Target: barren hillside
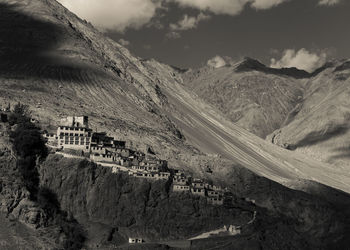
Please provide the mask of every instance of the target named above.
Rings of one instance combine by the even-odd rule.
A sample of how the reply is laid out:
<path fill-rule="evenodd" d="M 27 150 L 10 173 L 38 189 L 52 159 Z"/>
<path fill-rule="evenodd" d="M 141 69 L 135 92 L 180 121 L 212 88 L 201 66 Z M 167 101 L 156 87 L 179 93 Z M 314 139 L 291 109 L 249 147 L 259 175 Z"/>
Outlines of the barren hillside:
<path fill-rule="evenodd" d="M 268 137 L 269 140 L 278 145 L 304 153 L 318 160 L 329 163 L 338 169 L 342 169 L 346 175 L 349 172 L 350 138 L 349 130 L 350 126 L 350 102 L 349 79 L 350 73 L 348 61 L 334 62 L 318 75 L 305 82 L 305 92 L 303 100 L 294 109 L 291 113 L 291 121 Z"/>
<path fill-rule="evenodd" d="M 76 17 L 55 1 L 33 0 L 24 1 L 2 1 L 0 36 L 4 38 L 1 44 L 1 85 L 2 89 L 1 98 L 3 104 L 20 101 L 31 105 L 33 112 L 44 125 L 54 124 L 60 115 L 75 114 L 85 114 L 90 116 L 94 128 L 106 129 L 115 136 L 129 139 L 140 145 L 152 145 L 157 153 L 176 167 L 187 167 L 199 175 L 204 167 L 194 163 L 188 164 L 197 152 L 218 154 L 259 174 L 282 183 L 298 178 L 312 179 L 346 191 L 350 190 L 349 176 L 344 175 L 342 170 L 334 170 L 331 165 L 323 164 L 305 157 L 297 153 L 291 153 L 264 141 L 226 120 L 220 111 L 202 101 L 184 87 L 181 75 L 173 68 L 153 60 L 145 61 L 133 56 L 126 49 L 102 35 L 90 25 Z M 297 98 L 298 93 L 290 92 L 291 99 Z"/>
<path fill-rule="evenodd" d="M 219 109 L 223 114 L 237 125 L 263 138 L 267 137 L 268 141 L 287 149 L 296 151 L 316 160 L 327 163 L 335 171 L 343 172 L 348 178 L 349 148 L 350 135 L 348 134 L 349 122 L 349 64 L 347 60 L 331 62 L 311 74 L 295 69 L 271 69 L 252 59 L 245 59 L 244 61 L 219 68 L 206 67 L 196 70 L 190 70 L 183 74 L 184 84 L 203 99 Z"/>
<path fill-rule="evenodd" d="M 242 61 L 234 64 L 216 68 L 206 66 L 197 70 L 190 70 L 183 74 L 185 86 L 187 86 L 202 98 L 217 108 L 225 114 L 227 118 L 241 127 L 263 138 L 281 126 L 285 120 L 288 114 L 301 100 L 303 96 L 303 90 L 302 81 L 298 78 L 307 76 L 306 72 L 290 69 L 279 70 L 269 68 L 250 58 L 247 58 Z"/>
<path fill-rule="evenodd" d="M 3 106 L 20 102 L 30 105 L 33 116 L 37 118 L 43 128 L 54 130 L 60 117 L 75 114 L 89 115 L 93 129 L 106 130 L 109 134 L 132 142 L 132 146 L 138 149 L 150 144 L 159 158 L 168 160 L 170 167 L 184 169 L 195 177 L 199 177 L 226 187 L 235 194 L 236 205 L 247 197 L 256 200 L 255 205 L 244 203 L 250 209 L 248 213 L 243 209 L 219 209 L 202 206 L 201 200 L 186 197 L 176 203 L 176 210 L 181 212 L 182 220 L 174 220 L 171 212 L 173 200 L 166 183 L 161 185 L 135 181 L 126 176 L 114 175 L 108 169 L 82 161 L 72 161 L 52 155 L 40 165 L 40 184 L 54 193 L 56 209 L 66 216 L 69 223 L 78 221 L 88 232 L 93 243 L 113 237 L 127 236 L 129 232 L 144 233 L 143 237 L 151 240 L 189 237 L 215 228 L 228 218 L 233 221 L 243 218 L 234 218 L 231 212 L 244 215 L 244 223 L 251 218 L 251 210 L 257 207 L 261 213 L 257 226 L 231 245 L 249 248 L 244 237 L 254 237 L 255 248 L 280 249 L 318 248 L 324 243 L 326 247 L 345 243 L 348 227 L 347 218 L 349 195 L 336 189 L 350 192 L 350 178 L 343 169 L 336 169 L 331 165 L 309 158 L 298 152 L 291 152 L 264 140 L 226 119 L 221 109 L 207 103 L 186 87 L 182 76 L 176 69 L 153 60 L 143 60 L 131 54 L 127 49 L 107 38 L 88 23 L 75 16 L 54 0 L 0 0 L 0 101 Z M 305 86 L 295 81 L 295 86 L 289 82 L 290 71 L 268 75 L 262 82 L 261 90 L 265 91 L 272 101 L 262 100 L 260 104 L 266 114 L 273 112 L 267 106 L 280 104 L 280 116 L 268 118 L 259 116 L 261 121 L 257 126 L 264 126 L 266 133 L 282 122 L 287 114 L 287 110 L 300 100 L 300 92 Z M 15 195 L 24 185 L 20 185 L 13 188 L 1 189 L 2 200 L 9 201 L 8 195 L 21 198 Z M 188 220 L 197 223 L 199 218 L 219 219 L 191 228 L 186 227 Z M 256 73 L 242 72 L 238 76 L 243 78 L 248 87 L 256 77 Z M 250 114 L 246 121 L 254 118 L 256 113 L 247 103 L 240 111 Z M 13 183 L 14 176 L 1 170 L 2 184 L 6 181 Z M 172 237 L 163 236 L 162 230 L 177 231 Z M 267 86 L 272 78 L 276 92 L 270 93 Z M 169 223 L 159 228 L 160 218 L 169 219 Z M 286 94 L 287 99 L 273 99 L 276 94 Z M 131 208 L 130 197 L 140 206 Z M 11 156 L 7 153 L 1 166 L 6 169 L 6 158 Z M 230 74 L 225 67 L 220 75 Z M 160 215 L 156 221 L 152 220 L 152 215 Z M 213 173 L 205 172 L 209 165 Z M 0 237 L 6 237 L 6 232 L 0 232 Z M 260 99 L 250 91 L 249 96 Z M 117 228 L 122 228 L 119 235 Z"/>

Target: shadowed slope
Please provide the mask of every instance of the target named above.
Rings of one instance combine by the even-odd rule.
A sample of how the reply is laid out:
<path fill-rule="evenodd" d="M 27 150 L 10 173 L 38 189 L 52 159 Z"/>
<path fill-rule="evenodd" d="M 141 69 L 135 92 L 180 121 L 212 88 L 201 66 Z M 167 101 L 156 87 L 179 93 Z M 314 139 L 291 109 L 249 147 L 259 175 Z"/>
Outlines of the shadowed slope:
<path fill-rule="evenodd" d="M 31 106 L 35 116 L 42 121 L 51 123 L 61 115 L 85 113 L 90 116 L 93 126 L 116 128 L 126 131 L 132 131 L 136 137 L 143 133 L 158 134 L 167 134 L 175 137 L 171 141 L 175 141 L 181 136 L 171 122 L 159 112 L 158 105 L 162 105 L 166 100 L 151 77 L 145 77 L 140 70 L 144 70 L 140 61 L 130 55 L 128 51 L 119 45 L 104 37 L 90 25 L 79 19 L 55 1 L 31 0 L 21 1 L 1 1 L 1 10 L 0 35 L 2 39 L 0 61 L 1 85 L 0 101 L 1 105 L 7 105 L 7 101 L 14 102 L 21 101 Z"/>
<path fill-rule="evenodd" d="M 300 70 L 294 67 L 292 68 L 282 68 L 280 69 L 267 67 L 267 66 L 263 64 L 258 61 L 251 58 L 246 58 L 243 60 L 244 61 L 239 63 L 235 70 L 236 72 L 240 72 L 257 71 L 262 72 L 267 74 L 271 74 L 285 76 L 289 76 L 298 79 L 305 78 L 309 78 L 312 74 L 309 73 L 303 70 Z"/>
<path fill-rule="evenodd" d="M 94 71 L 95 69 L 91 66 L 82 62 L 79 64 L 70 60 L 74 58 L 65 56 L 66 51 L 61 49 L 57 50 L 61 42 L 68 39 L 74 34 L 58 24 L 52 22 L 48 16 L 44 16 L 40 19 L 32 15 L 27 14 L 20 9 L 24 7 L 17 3 L 10 4 L 0 3 L 0 63 L 0 72 L 3 76 L 19 78 L 24 77 L 40 77 L 48 79 L 67 81 L 65 80 L 84 81 L 80 78 L 74 72 Z M 27 9 L 37 7 L 39 8 L 38 4 L 34 5 L 31 1 L 32 6 Z M 96 73 L 102 77 L 103 73 L 96 70 Z"/>
<path fill-rule="evenodd" d="M 89 64 L 104 76 L 97 74 L 93 71 L 76 70 L 70 71 L 63 68 L 61 73 L 70 75 L 71 79 L 30 77 L 24 80 L 15 78 L 16 72 L 12 72 L 12 77 L 2 77 L 1 85 L 5 91 L 1 93 L 3 100 L 13 99 L 23 101 L 36 107 L 35 112 L 42 121 L 48 118 L 55 119 L 59 115 L 86 113 L 91 117 L 93 126 L 115 132 L 118 137 L 125 135 L 141 144 L 151 144 L 157 152 L 178 166 L 185 166 L 178 158 L 179 152 L 189 157 L 196 151 L 188 143 L 207 153 L 219 154 L 259 174 L 281 183 L 298 178 L 314 179 L 323 183 L 346 191 L 350 190 L 348 177 L 342 175 L 342 171 L 335 171 L 328 165 L 319 163 L 269 144 L 224 119 L 220 112 L 201 101 L 183 87 L 181 75 L 175 69 L 152 60 L 145 61 L 132 56 L 126 49 L 106 38 L 54 1 L 45 1 L 41 0 L 31 1 L 19 1 L 15 12 L 36 16 L 63 29 L 62 39 L 51 50 L 75 65 Z M 185 144 L 174 123 L 181 128 L 187 139 Z M 194 172 L 198 171 L 197 165 L 189 166 Z M 291 92 L 292 101 L 297 93 Z M 278 78 L 284 86 L 283 78 Z M 76 81 L 75 77 L 79 77 L 80 81 Z M 288 91 L 278 90 L 282 93 Z M 172 118 L 172 123 L 168 117 Z"/>

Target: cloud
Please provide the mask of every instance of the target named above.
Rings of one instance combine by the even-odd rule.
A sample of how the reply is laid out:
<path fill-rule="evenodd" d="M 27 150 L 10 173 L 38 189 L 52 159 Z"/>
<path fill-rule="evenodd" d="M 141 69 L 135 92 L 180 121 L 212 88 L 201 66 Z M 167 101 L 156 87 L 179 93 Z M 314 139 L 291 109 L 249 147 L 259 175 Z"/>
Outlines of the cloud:
<path fill-rule="evenodd" d="M 171 31 L 165 34 L 166 38 L 171 39 L 176 39 L 181 38 L 181 34 L 179 32 L 173 31 Z"/>
<path fill-rule="evenodd" d="M 122 39 L 118 39 L 120 40 L 118 41 L 121 45 L 126 46 L 130 45 L 130 42 L 121 38 Z"/>
<path fill-rule="evenodd" d="M 166 35 L 167 38 L 170 39 L 177 39 L 181 37 L 180 31 L 188 30 L 196 28 L 201 21 L 210 19 L 210 16 L 202 13 L 201 13 L 197 15 L 199 16 L 188 16 L 186 13 L 183 17 L 183 18 L 176 23 L 171 23 L 169 26 L 170 30 Z"/>
<path fill-rule="evenodd" d="M 339 1 L 341 0 L 320 0 L 319 3 L 319 5 L 323 5 L 330 6 L 335 5 L 341 2 Z"/>
<path fill-rule="evenodd" d="M 216 56 L 212 58 L 213 59 L 208 60 L 207 65 L 212 66 L 210 67 L 218 68 L 222 67 L 226 65 L 226 61 L 221 57 L 220 56 Z"/>
<path fill-rule="evenodd" d="M 122 32 L 129 28 L 137 29 L 147 24 L 150 27 L 154 27 L 161 30 L 164 26 L 158 19 L 170 12 L 167 3 L 174 2 L 183 7 L 189 7 L 219 15 L 222 14 L 234 16 L 242 12 L 246 6 L 259 10 L 268 9 L 291 0 L 57 0 L 62 4 L 80 17 L 89 21 L 98 28 L 104 30 L 114 30 Z M 195 17 L 188 16 L 176 24 L 172 24 L 180 30 L 181 28 L 185 29 L 189 27 L 196 26 L 201 21 L 198 18 L 206 19 L 204 14 L 200 14 L 199 16 Z M 319 0 L 319 5 L 332 6 L 343 0 Z"/>
<path fill-rule="evenodd" d="M 248 3 L 252 7 L 256 9 L 267 9 L 278 5 L 289 0 L 170 0 L 176 2 L 181 6 L 186 7 L 191 7 L 196 8 L 203 11 L 209 11 L 215 14 L 225 14 L 234 16 L 240 13 Z"/>
<path fill-rule="evenodd" d="M 257 9 L 268 9 L 278 5 L 286 1 L 287 0 L 256 0 L 250 5 L 253 7 Z"/>
<path fill-rule="evenodd" d="M 76 14 L 81 18 L 88 20 L 98 28 L 106 30 L 107 29 L 113 29 L 122 32 L 127 28 L 132 28 L 137 29 L 149 22 L 156 14 L 157 9 L 161 8 L 162 0 L 57 0 L 63 5 Z"/>
<path fill-rule="evenodd" d="M 298 51 L 296 51 L 293 49 L 289 49 L 284 51 L 282 56 L 280 60 L 277 60 L 274 58 L 271 59 L 271 65 L 269 65 L 273 68 L 294 67 L 305 70 L 309 72 L 313 72 L 316 69 L 322 66 L 326 62 L 327 58 L 327 54 L 324 52 L 318 53 L 320 54 L 310 52 L 303 48 Z"/>
<path fill-rule="evenodd" d="M 201 21 L 210 19 L 210 16 L 202 13 L 198 14 L 198 16 L 188 16 L 186 13 L 181 20 L 180 20 L 175 24 L 173 24 L 173 23 L 169 25 L 170 29 L 174 31 L 180 31 L 187 30 L 191 29 L 196 28 Z"/>

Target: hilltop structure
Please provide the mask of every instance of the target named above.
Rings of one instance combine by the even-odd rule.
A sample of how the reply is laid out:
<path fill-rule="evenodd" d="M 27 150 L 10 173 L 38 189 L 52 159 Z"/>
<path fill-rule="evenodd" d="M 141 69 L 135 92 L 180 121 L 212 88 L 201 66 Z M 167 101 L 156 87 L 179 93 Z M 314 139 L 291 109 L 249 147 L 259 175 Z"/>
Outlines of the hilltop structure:
<path fill-rule="evenodd" d="M 88 116 L 69 116 L 69 117 L 61 119 L 61 123 L 57 130 L 58 146 L 62 148 L 78 150 L 85 152 L 90 152 L 91 143 L 92 135 L 92 129 L 89 128 L 88 123 Z"/>
<path fill-rule="evenodd" d="M 74 152 L 81 157 L 87 157 L 92 161 L 99 165 L 112 168 L 112 173 L 127 172 L 130 177 L 143 178 L 151 180 L 159 180 L 172 181 L 172 190 L 175 192 L 187 192 L 193 195 L 200 196 L 207 199 L 207 203 L 213 205 L 223 205 L 224 199 L 227 195 L 222 188 L 210 184 L 200 179 L 194 179 L 190 176 L 186 176 L 185 172 L 168 168 L 168 162 L 158 158 L 153 154 L 148 154 L 130 149 L 126 147 L 126 142 L 117 140 L 113 137 L 108 136 L 106 132 L 94 132 L 90 129 L 87 116 L 71 116 L 62 119 L 55 135 L 48 133 L 44 134 L 47 140 L 48 146 L 57 145 L 58 150 L 64 150 L 65 154 Z"/>

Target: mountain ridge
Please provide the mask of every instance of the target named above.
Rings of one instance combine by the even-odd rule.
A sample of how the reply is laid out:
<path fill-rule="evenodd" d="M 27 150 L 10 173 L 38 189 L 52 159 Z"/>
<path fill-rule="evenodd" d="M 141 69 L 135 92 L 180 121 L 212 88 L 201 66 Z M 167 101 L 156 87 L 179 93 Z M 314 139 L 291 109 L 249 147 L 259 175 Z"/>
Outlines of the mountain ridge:
<path fill-rule="evenodd" d="M 7 10 L 9 17 L 3 19 L 1 32 L 8 32 L 8 21 L 16 14 L 18 20 L 27 20 L 26 25 L 11 27 L 13 33 L 19 32 L 25 35 L 24 43 L 17 48 L 32 51 L 31 40 L 36 44 L 36 39 L 31 38 L 31 32 L 41 36 L 43 40 L 51 38 L 48 30 L 42 29 L 41 22 L 57 25 L 63 33 L 60 42 L 49 48 L 48 54 L 63 58 L 63 65 L 54 61 L 47 65 L 43 60 L 43 65 L 27 61 L 18 63 L 12 66 L 2 64 L 2 70 L 6 70 L 2 83 L 4 90 L 1 97 L 2 102 L 6 104 L 10 100 L 17 100 L 30 105 L 34 116 L 46 126 L 57 124 L 57 117 L 74 113 L 84 113 L 90 116 L 92 127 L 105 130 L 119 138 L 127 138 L 135 143 L 135 147 L 151 145 L 155 151 L 176 167 L 184 166 L 183 161 L 187 161 L 193 153 L 208 154 L 219 154 L 260 174 L 282 183 L 289 178 L 313 178 L 328 185 L 345 190 L 350 189 L 343 180 L 344 176 L 336 180 L 326 177 L 340 174 L 336 172 L 330 172 L 331 167 L 322 163 L 325 173 L 317 173 L 314 177 L 307 169 L 317 164 L 317 162 L 303 157 L 301 162 L 299 154 L 295 155 L 262 141 L 226 120 L 221 112 L 199 99 L 191 92 L 184 88 L 184 80 L 181 74 L 169 66 L 151 60 L 145 61 L 133 56 L 127 49 L 103 36 L 97 31 L 56 2 L 39 0 L 27 1 L 11 1 L 11 5 L 0 9 L 4 14 Z M 290 93 L 292 102 L 298 99 L 298 91 Z M 30 72 L 43 73 L 41 80 Z M 191 166 L 194 172 L 200 171 L 200 166 Z M 87 65 L 96 70 L 88 70 L 80 65 Z M 36 14 L 31 24 L 27 19 Z M 193 125 L 200 127 L 194 134 Z M 285 81 L 283 77 L 275 76 L 280 80 Z M 178 159 L 179 152 L 184 158 Z M 28 72 L 29 78 L 23 78 Z"/>
<path fill-rule="evenodd" d="M 348 60 L 333 60 L 326 63 L 320 68 L 309 74 L 307 78 L 300 78 L 287 75 L 275 75 L 266 70 L 266 66 L 253 59 L 247 59 L 242 62 L 218 68 L 209 69 L 205 67 L 196 71 L 184 73 L 185 85 L 205 100 L 219 109 L 231 121 L 253 133 L 273 143 L 289 150 L 297 150 L 317 160 L 336 165 L 345 169 L 347 156 L 347 132 L 349 125 L 347 112 L 349 105 L 345 96 L 348 96 L 347 84 L 349 77 L 348 68 Z M 327 111 L 331 115 L 325 116 L 321 111 Z M 336 150 L 342 152 L 334 157 Z M 263 101 L 266 94 L 269 102 Z M 236 67 L 240 70 L 232 72 Z M 322 103 L 322 110 L 318 107 Z M 340 145 L 337 149 L 335 145 Z"/>
<path fill-rule="evenodd" d="M 223 112 L 206 102 L 186 87 L 186 80 L 180 72 L 172 67 L 153 60 L 143 60 L 134 56 L 125 48 L 106 37 L 53 0 L 2 0 L 0 11 L 0 35 L 10 34 L 4 43 L 0 43 L 0 51 L 6 51 L 6 56 L 0 53 L 0 98 L 2 105 L 12 104 L 19 102 L 29 105 L 32 114 L 42 128 L 54 130 L 60 118 L 71 114 L 87 114 L 94 130 L 104 131 L 120 140 L 128 140 L 134 149 L 142 149 L 150 145 L 157 157 L 168 161 L 169 166 L 175 169 L 183 169 L 194 177 L 209 180 L 227 187 L 240 198 L 255 199 L 255 205 L 249 204 L 251 208 L 258 207 L 264 217 L 257 222 L 265 223 L 267 231 L 253 236 L 268 246 L 297 248 L 311 246 L 317 250 L 322 243 L 333 245 L 346 241 L 347 225 L 346 220 L 347 202 L 341 204 L 338 200 L 348 196 L 339 190 L 350 192 L 350 178 L 340 169 L 335 169 L 330 165 L 307 157 L 299 152 L 291 152 L 268 142 L 256 136 L 228 120 Z M 56 194 L 58 204 L 72 217 L 85 223 L 84 228 L 91 230 L 90 239 L 97 238 L 94 243 L 106 242 L 110 235 L 118 235 L 118 227 L 131 226 L 125 231 L 141 233 L 141 229 L 131 228 L 146 225 L 142 213 L 149 219 L 165 212 L 158 204 L 165 204 L 164 208 L 169 208 L 167 190 L 145 182 L 140 186 L 138 181 L 112 174 L 110 170 L 85 161 L 71 160 L 56 156 L 50 156 L 39 167 L 41 184 Z M 304 85 L 295 79 L 292 83 L 299 87 L 295 92 L 289 87 L 289 77 L 273 75 L 277 90 L 280 82 L 283 88 L 278 91 L 289 96 L 286 107 L 297 100 Z M 192 196 L 186 206 L 179 205 L 187 218 L 195 217 L 198 210 L 207 215 L 216 210 L 207 210 L 201 207 L 193 212 Z M 125 203 L 119 203 L 116 195 L 136 197 L 141 207 L 128 210 L 126 205 L 132 205 L 124 198 Z M 155 223 L 147 233 L 150 239 L 157 238 L 162 231 Z M 257 77 L 256 72 L 244 72 L 242 76 L 252 85 Z M 180 237 L 187 236 L 180 230 L 188 225 L 184 222 L 179 225 Z M 216 229 L 195 227 L 192 234 L 204 230 Z M 107 228 L 107 235 L 93 234 Z M 340 236 L 333 242 L 333 233 L 339 232 Z M 171 221 L 170 228 L 181 220 Z M 21 60 L 21 52 L 29 56 Z M 278 217 L 270 221 L 268 214 Z M 78 217 L 87 213 L 87 220 Z M 21 39 L 12 43 L 17 34 Z M 288 238 L 289 232 L 293 232 L 293 239 Z M 281 240 L 275 241 L 276 232 Z M 270 74 L 264 84 L 269 84 Z M 18 190 L 10 190 L 14 196 Z M 213 173 L 207 172 L 209 166 Z M 118 203 L 118 210 L 113 208 Z"/>

